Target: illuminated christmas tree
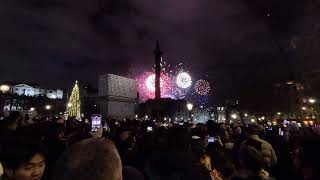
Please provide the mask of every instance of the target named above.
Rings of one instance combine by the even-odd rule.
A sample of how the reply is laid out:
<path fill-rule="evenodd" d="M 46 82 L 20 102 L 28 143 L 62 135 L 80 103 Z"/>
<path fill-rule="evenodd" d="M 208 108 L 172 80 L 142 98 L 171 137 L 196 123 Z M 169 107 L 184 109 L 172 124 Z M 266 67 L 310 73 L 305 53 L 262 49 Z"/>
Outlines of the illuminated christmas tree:
<path fill-rule="evenodd" d="M 69 117 L 74 117 L 78 120 L 82 119 L 81 118 L 80 106 L 81 104 L 80 100 L 80 96 L 78 83 L 76 80 L 75 86 L 74 86 L 70 97 L 67 106 L 67 112 Z"/>

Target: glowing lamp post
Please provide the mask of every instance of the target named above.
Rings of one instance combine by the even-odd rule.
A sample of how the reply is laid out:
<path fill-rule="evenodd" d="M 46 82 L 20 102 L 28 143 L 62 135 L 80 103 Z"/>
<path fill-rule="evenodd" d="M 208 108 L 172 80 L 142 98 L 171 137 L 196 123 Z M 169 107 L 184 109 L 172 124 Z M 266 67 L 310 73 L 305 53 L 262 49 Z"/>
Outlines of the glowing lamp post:
<path fill-rule="evenodd" d="M 10 91 L 10 86 L 6 85 L 0 85 L 0 90 L 2 93 L 6 93 Z"/>
<path fill-rule="evenodd" d="M 48 111 L 50 111 L 52 107 L 50 105 L 46 105 L 45 108 L 47 111 L 47 121 L 49 119 L 49 115 Z"/>
<path fill-rule="evenodd" d="M 50 105 L 46 105 L 45 108 L 46 110 L 50 110 L 51 108 L 51 106 Z"/>
<path fill-rule="evenodd" d="M 189 103 L 187 104 L 187 108 L 190 112 L 193 108 L 193 104 Z"/>
<path fill-rule="evenodd" d="M 235 122 L 238 117 L 239 116 L 235 113 L 234 113 L 230 115 L 231 119 L 230 123 L 231 123 Z"/>
<path fill-rule="evenodd" d="M 193 108 L 193 104 L 189 103 L 188 102 L 187 107 L 189 113 L 189 117 L 190 121 L 192 121 L 191 112 Z"/>
<path fill-rule="evenodd" d="M 311 104 L 317 103 L 316 102 L 316 100 L 312 98 L 311 98 L 307 101 Z"/>
<path fill-rule="evenodd" d="M 317 102 L 316 99 L 312 98 L 309 98 L 308 101 L 311 105 L 315 104 Z M 312 106 L 311 108 L 312 112 L 312 118 L 315 119 L 315 107 Z"/>

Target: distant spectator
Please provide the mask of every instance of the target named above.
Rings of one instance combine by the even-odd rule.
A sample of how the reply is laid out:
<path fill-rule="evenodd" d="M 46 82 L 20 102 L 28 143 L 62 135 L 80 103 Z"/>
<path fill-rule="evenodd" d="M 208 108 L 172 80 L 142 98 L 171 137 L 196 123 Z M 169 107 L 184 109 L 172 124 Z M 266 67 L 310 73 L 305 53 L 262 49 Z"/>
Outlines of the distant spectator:
<path fill-rule="evenodd" d="M 235 172 L 235 168 L 231 161 L 229 159 L 225 154 L 224 151 L 218 148 L 212 143 L 210 143 L 206 149 L 206 151 L 211 158 L 211 165 L 213 170 L 217 170 L 225 179 L 231 176 Z"/>
<path fill-rule="evenodd" d="M 159 151 L 153 152 L 147 163 L 145 167 L 147 176 L 151 179 L 172 180 L 195 180 L 193 179 L 202 180 L 211 180 L 210 171 L 205 166 L 201 165 L 199 156 L 194 155 L 199 153 L 199 144 L 196 142 L 193 143 L 192 136 L 186 127 L 182 126 L 175 126 L 168 130 L 168 148 Z"/>
<path fill-rule="evenodd" d="M 259 127 L 256 125 L 250 125 L 247 130 L 249 135 L 249 137 L 245 142 L 244 140 L 243 145 L 247 146 L 251 146 L 261 152 L 264 158 L 266 166 L 269 168 L 274 166 L 277 162 L 277 157 L 273 148 L 268 142 L 262 139 L 258 136 L 259 131 Z"/>
<path fill-rule="evenodd" d="M 302 165 L 301 170 L 302 168 L 303 178 L 306 180 L 311 180 L 315 179 L 319 180 L 320 178 L 320 165 L 319 167 L 320 158 L 317 154 L 319 153 L 320 149 L 320 139 L 319 137 L 315 137 L 309 136 L 303 143 L 302 145 L 303 151 Z"/>
<path fill-rule="evenodd" d="M 11 116 L 9 116 L 4 119 L 0 121 L 0 149 L 1 151 L 1 147 L 5 146 L 4 144 L 7 138 L 12 136 L 12 135 L 16 134 L 17 124 L 17 123 L 16 119 Z"/>
<path fill-rule="evenodd" d="M 18 127 L 22 125 L 22 121 L 23 119 L 19 111 L 12 111 L 9 116 L 10 117 L 14 120 L 16 121 L 14 122 L 16 122 Z"/>
<path fill-rule="evenodd" d="M 52 174 L 52 180 L 90 180 L 88 179 L 97 180 L 122 180 L 122 166 L 120 157 L 116 148 L 111 141 L 105 139 L 99 138 L 91 138 L 75 144 L 68 149 L 63 154 L 58 161 Z"/>
<path fill-rule="evenodd" d="M 233 180 L 240 179 L 261 180 L 265 180 L 272 179 L 274 178 L 269 177 L 269 173 L 264 170 L 264 160 L 262 154 L 257 150 L 254 147 L 248 146 L 241 148 L 239 155 L 240 166 L 241 166 L 239 171 L 233 176 L 229 179 Z"/>
<path fill-rule="evenodd" d="M 7 117 L 0 121 L 0 131 L 15 131 L 17 127 L 17 123 L 16 119 L 12 118 L 14 117 L 8 116 L 10 117 Z"/>

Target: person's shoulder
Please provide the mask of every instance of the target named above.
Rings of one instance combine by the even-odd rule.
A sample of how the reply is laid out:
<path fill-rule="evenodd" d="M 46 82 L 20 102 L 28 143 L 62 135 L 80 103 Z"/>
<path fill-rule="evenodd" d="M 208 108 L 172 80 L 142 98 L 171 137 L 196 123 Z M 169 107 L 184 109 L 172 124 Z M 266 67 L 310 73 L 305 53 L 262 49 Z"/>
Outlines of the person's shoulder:
<path fill-rule="evenodd" d="M 247 140 L 243 140 L 240 144 L 240 146 L 244 146 L 246 144 Z"/>
<path fill-rule="evenodd" d="M 265 140 L 260 138 L 260 142 L 265 146 L 270 147 L 272 147 L 270 143 L 269 142 Z"/>

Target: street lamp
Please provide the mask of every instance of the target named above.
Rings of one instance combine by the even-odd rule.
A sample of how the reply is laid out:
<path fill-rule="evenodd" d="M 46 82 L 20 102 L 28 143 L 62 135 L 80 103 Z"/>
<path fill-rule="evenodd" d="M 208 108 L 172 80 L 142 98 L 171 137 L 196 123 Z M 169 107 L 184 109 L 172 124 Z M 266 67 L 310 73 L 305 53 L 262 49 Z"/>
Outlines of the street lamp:
<path fill-rule="evenodd" d="M 31 106 L 30 111 L 35 111 L 35 109 L 36 108 L 32 107 Z"/>
<path fill-rule="evenodd" d="M 51 105 L 46 105 L 45 108 L 47 111 L 47 120 L 49 120 L 49 115 L 48 111 L 51 109 Z"/>
<path fill-rule="evenodd" d="M 10 86 L 6 85 L 2 85 L 0 86 L 0 90 L 2 93 L 6 93 L 10 91 Z"/>
<path fill-rule="evenodd" d="M 46 110 L 50 110 L 51 108 L 51 106 L 50 105 L 46 105 L 45 108 Z"/>
<path fill-rule="evenodd" d="M 248 117 L 248 114 L 246 113 L 243 115 L 246 117 Z"/>
<path fill-rule="evenodd" d="M 312 98 L 309 98 L 308 101 L 310 104 L 315 104 L 316 103 L 316 99 Z M 315 108 L 313 107 L 311 107 L 312 113 L 312 118 L 315 119 Z"/>
<path fill-rule="evenodd" d="M 312 98 L 309 98 L 308 101 L 311 105 L 312 104 L 316 103 L 316 100 Z"/>
<path fill-rule="evenodd" d="M 193 104 L 189 103 L 187 104 L 187 108 L 190 112 L 193 108 Z"/>
<path fill-rule="evenodd" d="M 237 115 L 235 114 L 231 114 L 231 118 L 233 119 L 237 119 Z"/>
<path fill-rule="evenodd" d="M 303 110 L 304 110 L 308 109 L 305 107 L 300 108 Z"/>
<path fill-rule="evenodd" d="M 187 104 L 187 108 L 189 112 L 189 118 L 192 122 L 191 113 L 191 112 L 193 108 L 193 104 L 189 103 Z"/>

